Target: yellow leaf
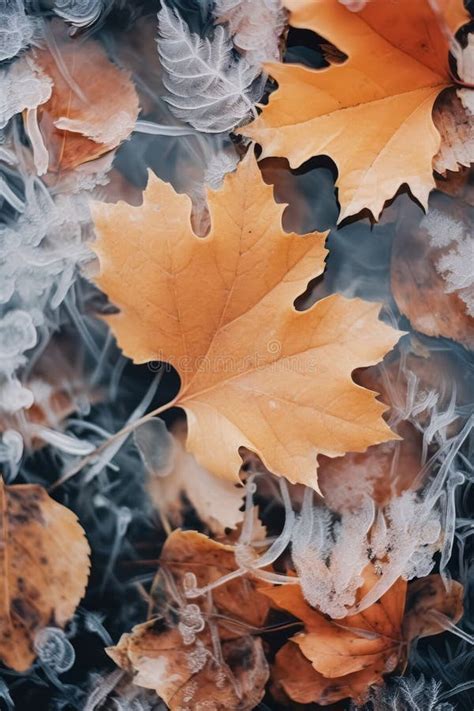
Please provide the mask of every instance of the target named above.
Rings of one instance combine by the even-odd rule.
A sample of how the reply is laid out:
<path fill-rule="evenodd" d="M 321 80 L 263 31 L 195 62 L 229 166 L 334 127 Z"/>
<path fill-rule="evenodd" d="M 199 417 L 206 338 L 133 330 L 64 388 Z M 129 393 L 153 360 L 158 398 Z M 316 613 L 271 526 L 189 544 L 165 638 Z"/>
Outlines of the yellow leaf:
<path fill-rule="evenodd" d="M 197 238 L 190 226 L 190 198 L 176 194 L 170 186 L 151 176 L 142 206 L 96 204 L 92 211 L 99 239 L 95 247 L 102 269 L 97 283 L 121 311 L 107 319 L 124 353 L 138 363 L 154 360 L 168 361 L 178 370 L 182 388 L 172 404 L 185 408 L 188 421 L 188 446 L 202 466 L 217 475 L 237 481 L 241 462 L 239 447 L 245 447 L 257 453 L 270 471 L 316 488 L 316 457 L 319 452 L 333 457 L 348 451 L 363 451 L 368 446 L 394 437 L 381 417 L 385 407 L 375 399 L 375 394 L 355 385 L 350 377 L 354 368 L 378 362 L 395 343 L 400 334 L 377 320 L 379 305 L 333 295 L 298 313 L 292 304 L 311 279 L 324 271 L 324 234 L 314 233 L 303 237 L 283 232 L 281 218 L 284 207 L 273 202 L 271 188 L 262 181 L 254 156 L 249 154 L 234 174 L 228 176 L 221 190 L 208 195 L 212 227 L 207 238 Z"/>
<path fill-rule="evenodd" d="M 18 671 L 26 671 L 35 658 L 33 643 L 36 632 L 49 625 L 64 626 L 72 616 L 85 591 L 89 573 L 89 547 L 83 531 L 73 512 L 51 499 L 43 488 L 37 485 L 24 485 L 6 486 L 0 478 L 0 659 L 8 666 Z"/>
<path fill-rule="evenodd" d="M 461 0 L 441 0 L 441 16 L 435 13 L 429 0 L 403 0 L 393 3 L 382 1 L 370 2 L 358 13 L 352 12 L 336 0 L 287 0 L 286 5 L 291 12 L 290 22 L 294 27 L 311 29 L 333 43 L 349 57 L 344 63 L 320 70 L 275 63 L 265 65 L 279 85 L 260 117 L 240 132 L 263 145 L 263 156 L 286 156 L 293 168 L 315 155 L 329 155 L 337 165 L 341 220 L 366 208 L 378 219 L 386 200 L 392 198 L 402 184 L 406 183 L 415 197 L 426 207 L 429 192 L 433 188 L 432 161 L 440 146 L 440 136 L 432 121 L 433 104 L 440 91 L 451 83 L 448 64 L 449 45 L 447 35 L 468 19 Z"/>

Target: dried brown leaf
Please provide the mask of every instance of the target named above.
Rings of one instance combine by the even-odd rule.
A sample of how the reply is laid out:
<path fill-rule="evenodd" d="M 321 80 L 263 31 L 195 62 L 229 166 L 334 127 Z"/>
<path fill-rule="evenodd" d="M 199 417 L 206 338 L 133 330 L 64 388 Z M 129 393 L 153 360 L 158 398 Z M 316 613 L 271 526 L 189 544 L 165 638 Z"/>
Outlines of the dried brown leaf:
<path fill-rule="evenodd" d="M 39 125 L 49 153 L 49 170 L 56 171 L 75 168 L 81 164 L 95 159 L 116 147 L 131 134 L 138 115 L 138 98 L 129 74 L 112 63 L 108 58 L 101 44 L 97 41 L 72 39 L 55 29 L 56 39 L 62 62 L 68 75 L 61 69 L 52 53 L 48 49 L 34 51 L 35 61 L 45 74 L 53 80 L 53 89 L 50 99 L 38 108 Z"/>
<path fill-rule="evenodd" d="M 33 645 L 35 634 L 48 625 L 63 626 L 72 616 L 85 591 L 89 573 L 89 547 L 83 531 L 73 512 L 51 499 L 43 488 L 37 485 L 21 485 L 7 486 L 0 480 L 0 657 L 6 665 L 20 672 L 28 669 L 36 656 Z"/>
<path fill-rule="evenodd" d="M 121 668 L 133 672 L 135 684 L 152 689 L 165 701 L 171 710 L 187 708 L 217 711 L 251 711 L 262 699 L 269 672 L 261 640 L 251 635 L 251 631 L 262 626 L 268 613 L 269 603 L 266 597 L 258 592 L 254 582 L 246 576 L 237 577 L 212 590 L 211 594 L 187 600 L 184 595 L 184 583 L 187 575 L 194 573 L 197 587 L 203 587 L 236 570 L 233 546 L 215 542 L 194 531 L 175 531 L 167 539 L 160 560 L 160 567 L 151 590 L 153 620 L 135 627 L 130 634 L 123 635 L 117 646 L 106 651 Z M 196 610 L 204 622 L 189 635 L 190 605 L 195 620 Z"/>
<path fill-rule="evenodd" d="M 303 597 L 299 586 L 293 585 L 261 589 L 278 607 L 288 611 L 304 623 L 304 632 L 295 635 L 277 654 L 273 674 L 274 684 L 298 703 L 315 702 L 324 706 L 350 696 L 359 704 L 364 701 L 371 685 L 382 683 L 384 675 L 404 668 L 410 643 L 415 637 L 436 634 L 446 628 L 446 624 L 436 623 L 436 611 L 445 615 L 448 620 L 456 623 L 462 612 L 462 586 L 455 582 L 447 593 L 438 574 L 409 584 L 401 578 L 374 604 L 363 612 L 338 620 L 332 620 L 310 607 Z M 359 598 L 365 595 L 377 581 L 378 577 L 374 568 L 368 566 L 364 573 L 364 584 L 358 593 Z M 299 654 L 291 647 L 299 648 Z"/>

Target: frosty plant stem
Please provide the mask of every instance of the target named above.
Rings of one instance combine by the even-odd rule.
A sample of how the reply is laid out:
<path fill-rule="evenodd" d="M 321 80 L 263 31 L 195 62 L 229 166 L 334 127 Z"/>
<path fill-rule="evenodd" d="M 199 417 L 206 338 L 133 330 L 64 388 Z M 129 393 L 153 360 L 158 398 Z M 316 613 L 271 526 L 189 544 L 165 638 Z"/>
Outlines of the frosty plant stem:
<path fill-rule="evenodd" d="M 100 445 L 89 454 L 84 457 L 51 486 L 49 490 L 53 491 L 63 484 L 82 470 L 86 466 L 94 461 L 100 454 L 104 452 L 113 444 L 122 437 L 127 436 L 133 432 L 137 427 L 159 415 L 176 404 L 179 398 L 177 397 L 136 420 L 126 425 L 107 440 Z"/>

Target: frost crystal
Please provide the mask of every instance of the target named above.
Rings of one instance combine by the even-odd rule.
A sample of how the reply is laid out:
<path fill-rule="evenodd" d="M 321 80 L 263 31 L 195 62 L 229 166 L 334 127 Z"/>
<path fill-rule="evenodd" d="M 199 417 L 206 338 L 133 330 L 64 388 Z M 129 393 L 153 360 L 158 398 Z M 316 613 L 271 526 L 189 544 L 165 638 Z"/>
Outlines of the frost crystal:
<path fill-rule="evenodd" d="M 432 246 L 436 248 L 452 247 L 446 253 L 441 256 L 436 265 L 438 271 L 446 281 L 445 293 L 457 292 L 466 305 L 466 311 L 470 316 L 474 316 L 474 239 L 472 235 L 463 223 L 436 209 L 432 209 L 422 220 L 421 227 L 426 228 Z"/>
<path fill-rule="evenodd" d="M 24 388 L 15 376 L 15 372 L 27 362 L 24 352 L 34 347 L 38 341 L 37 329 L 45 329 L 49 316 L 64 300 L 75 277 L 78 267 L 90 258 L 84 242 L 86 235 L 85 228 L 89 219 L 88 209 L 81 195 L 57 195 L 54 199 L 37 177 L 25 178 L 25 201 L 21 205 L 22 211 L 16 219 L 8 219 L 0 228 L 0 409 L 11 413 L 33 404 L 33 395 L 28 389 Z"/>
<path fill-rule="evenodd" d="M 24 5 L 22 0 L 5 0 L 1 3 L 0 10 L 0 61 L 12 58 L 31 42 L 36 29 L 36 25 L 34 20 L 26 15 Z"/>
<path fill-rule="evenodd" d="M 383 687 L 373 689 L 370 698 L 370 707 L 377 711 L 453 711 L 454 707 L 449 703 L 443 703 L 439 702 L 440 683 L 432 679 L 427 681 L 422 674 L 418 680 L 412 676 L 406 677 L 397 677 L 391 680 L 389 684 Z"/>
<path fill-rule="evenodd" d="M 315 607 L 334 618 L 344 617 L 347 613 L 347 608 L 354 603 L 357 590 L 362 583 L 362 572 L 367 564 L 367 535 L 374 518 L 374 506 L 370 500 L 360 511 L 345 513 L 339 523 L 334 524 L 329 510 L 322 507 L 311 507 L 311 495 L 305 494 L 305 500 L 301 513 L 296 522 L 292 536 L 292 558 L 299 577 L 304 596 L 311 606 Z"/>
<path fill-rule="evenodd" d="M 421 220 L 421 225 L 427 232 L 432 246 L 436 248 L 443 248 L 452 247 L 438 261 L 436 268 L 446 281 L 445 290 L 447 294 L 457 292 L 466 305 L 466 311 L 470 316 L 474 316 L 474 239 L 463 223 L 444 213 L 439 210 L 433 209 Z"/>
<path fill-rule="evenodd" d="M 379 512 L 374 525 L 375 508 L 372 501 L 368 500 L 363 507 L 352 512 L 345 512 L 338 523 L 327 508 L 311 506 L 311 494 L 306 494 L 302 509 L 294 527 L 292 537 L 292 559 L 299 577 L 304 596 L 310 605 L 335 618 L 345 617 L 349 612 L 362 611 L 378 600 L 400 576 L 406 579 L 426 576 L 433 568 L 433 553 L 439 549 L 441 532 L 440 514 L 433 504 L 418 499 L 413 492 L 407 492 L 393 500 L 384 510 Z M 373 562 L 381 578 L 368 594 L 355 606 L 356 593 L 363 581 L 362 572 L 369 562 Z"/>
<path fill-rule="evenodd" d="M 66 21 L 77 27 L 85 27 L 90 25 L 97 21 L 104 9 L 104 0 L 55 0 L 54 7 L 54 12 Z"/>
<path fill-rule="evenodd" d="M 441 534 L 440 513 L 426 502 L 421 500 L 412 492 L 408 491 L 393 500 L 387 507 L 385 511 L 385 521 L 376 526 L 371 541 L 374 553 L 379 560 L 384 560 L 387 556 L 392 576 L 401 576 L 408 580 L 416 577 L 423 577 L 429 574 L 433 566 L 433 554 L 437 550 Z M 381 563 L 382 571 L 385 563 Z"/>
<path fill-rule="evenodd" d="M 215 22 L 221 24 L 226 23 L 232 36 L 235 46 L 241 50 L 249 62 L 257 65 L 265 61 L 279 61 L 279 40 L 285 26 L 285 14 L 279 0 L 261 0 L 257 3 L 252 0 L 217 0 L 214 7 Z"/>
<path fill-rule="evenodd" d="M 184 606 L 180 611 L 180 621 L 178 625 L 178 629 L 183 638 L 183 642 L 186 646 L 194 643 L 196 635 L 204 629 L 205 623 L 200 609 L 198 605 L 192 603 Z"/>
<path fill-rule="evenodd" d="M 437 264 L 438 271 L 444 276 L 446 283 L 446 293 L 458 291 L 466 306 L 466 310 L 470 316 L 474 316 L 474 241 L 470 235 L 458 242 L 455 248 L 450 250 L 447 254 L 441 257 Z"/>
<path fill-rule="evenodd" d="M 47 627 L 42 629 L 35 635 L 34 642 L 34 647 L 37 654 L 42 663 L 48 666 L 54 671 L 60 674 L 66 672 L 73 666 L 75 659 L 75 652 L 73 647 L 62 630 L 54 627 Z"/>
<path fill-rule="evenodd" d="M 243 57 L 238 60 L 232 53 L 233 45 L 227 31 L 221 25 L 216 28 L 212 39 L 191 33 L 185 21 L 177 14 L 164 5 L 158 14 L 159 22 L 158 50 L 164 71 L 163 82 L 168 92 L 165 98 L 173 114 L 202 132 L 215 133 L 230 131 L 256 112 L 253 104 L 260 98 L 264 81 L 259 80 L 260 68 L 252 65 Z"/>
<path fill-rule="evenodd" d="M 0 70 L 0 94 L 3 98 L 0 108 L 0 128 L 4 128 L 12 116 L 26 109 L 34 108 L 48 100 L 51 94 L 52 86 L 51 80 L 41 72 L 39 68 L 35 66 L 31 59 L 26 57 L 18 60 L 5 69 Z"/>
<path fill-rule="evenodd" d="M 230 153 L 222 150 L 211 157 L 206 168 L 204 178 L 205 184 L 214 190 L 218 190 L 222 185 L 224 179 L 227 173 L 232 172 L 236 167 L 239 161 L 238 155 L 236 152 Z"/>
<path fill-rule="evenodd" d="M 37 338 L 36 331 L 31 315 L 25 311 L 19 310 L 12 310 L 0 319 L 0 366 L 3 372 L 8 374 L 12 373 L 21 365 L 25 362 L 24 352 L 35 346 Z"/>

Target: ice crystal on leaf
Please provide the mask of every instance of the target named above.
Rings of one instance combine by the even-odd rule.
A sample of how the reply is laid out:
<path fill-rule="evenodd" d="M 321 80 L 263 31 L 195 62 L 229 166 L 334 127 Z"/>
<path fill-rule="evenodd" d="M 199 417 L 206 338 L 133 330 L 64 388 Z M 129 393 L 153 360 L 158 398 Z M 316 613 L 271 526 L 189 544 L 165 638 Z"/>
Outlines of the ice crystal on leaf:
<path fill-rule="evenodd" d="M 352 511 L 345 511 L 337 521 L 328 509 L 320 506 L 312 507 L 312 493 L 307 490 L 301 511 L 294 526 L 291 540 L 293 561 L 305 599 L 314 607 L 334 618 L 341 618 L 349 614 L 362 611 L 380 599 L 399 577 L 406 579 L 428 575 L 433 566 L 433 555 L 441 546 L 441 514 L 431 500 L 423 500 L 412 492 L 406 492 L 393 500 L 375 516 L 375 505 L 369 498 L 364 505 Z M 357 591 L 363 583 L 362 572 L 370 561 L 376 565 L 380 578 L 367 595 L 354 607 Z"/>
<path fill-rule="evenodd" d="M 6 68 L 0 70 L 0 95 L 2 99 L 0 106 L 0 128 L 4 128 L 10 119 L 16 114 L 21 112 L 25 109 L 33 109 L 50 98 L 52 85 L 51 81 L 33 62 L 30 57 L 22 57 Z"/>
<path fill-rule="evenodd" d="M 358 511 L 345 513 L 339 522 L 334 524 L 329 510 L 320 506 L 312 508 L 312 493 L 307 489 L 301 513 L 298 517 L 292 533 L 292 559 L 299 577 L 305 599 L 313 606 L 335 618 L 344 617 L 348 607 L 354 603 L 357 590 L 363 583 L 362 572 L 367 564 L 367 535 L 374 518 L 374 505 L 370 500 Z"/>
<path fill-rule="evenodd" d="M 10 374 L 14 372 L 17 368 L 25 362 L 24 352 L 35 346 L 37 338 L 35 326 L 31 315 L 25 311 L 21 310 L 12 310 L 1 318 L 0 323 L 0 365 L 3 372 Z"/>
<path fill-rule="evenodd" d="M 279 41 L 285 25 L 285 14 L 279 0 L 261 0 L 257 3 L 252 0 L 216 0 L 213 12 L 216 23 L 222 24 L 226 22 L 235 45 L 245 56 L 250 63 L 257 65 L 262 62 L 273 60 L 278 61 L 280 57 L 279 46 Z"/>
<path fill-rule="evenodd" d="M 0 7 L 0 62 L 15 56 L 32 41 L 36 28 L 36 23 L 34 19 L 26 15 L 23 0 L 3 0 Z"/>
<path fill-rule="evenodd" d="M 451 248 L 438 259 L 437 270 L 444 278 L 446 282 L 445 293 L 457 292 L 466 305 L 466 311 L 470 316 L 474 316 L 474 271 L 473 267 L 474 255 L 474 239 L 464 223 L 436 209 L 432 209 L 422 220 L 421 226 L 426 229 L 432 246 L 436 248 Z"/>
<path fill-rule="evenodd" d="M 173 114 L 200 131 L 214 133 L 230 131 L 255 114 L 254 104 L 261 97 L 263 82 L 259 76 L 261 70 L 248 62 L 244 57 L 237 59 L 233 54 L 233 45 L 227 31 L 221 25 L 216 28 L 212 39 L 191 33 L 185 21 L 175 12 L 164 5 L 158 14 L 159 30 L 157 44 L 162 66 L 164 70 L 163 81 L 168 93 L 165 98 Z"/>

